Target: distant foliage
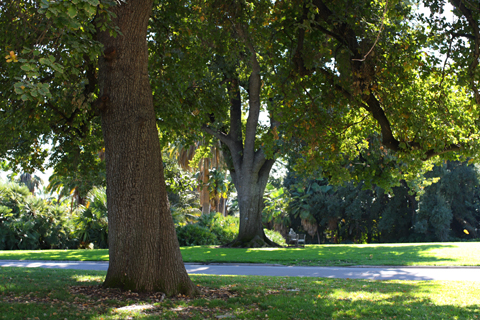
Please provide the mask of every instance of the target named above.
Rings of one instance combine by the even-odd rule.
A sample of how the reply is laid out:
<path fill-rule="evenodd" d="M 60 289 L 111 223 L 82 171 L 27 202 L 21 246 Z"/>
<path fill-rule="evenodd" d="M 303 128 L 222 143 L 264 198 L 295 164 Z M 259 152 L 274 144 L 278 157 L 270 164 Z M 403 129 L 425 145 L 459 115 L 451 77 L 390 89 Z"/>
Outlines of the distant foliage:
<path fill-rule="evenodd" d="M 213 212 L 209 214 L 200 216 L 195 224 L 188 224 L 177 228 L 177 236 L 181 246 L 200 245 L 224 245 L 234 240 L 237 235 L 239 226 L 239 219 L 235 217 L 229 216 L 224 217 L 219 213 Z"/>
<path fill-rule="evenodd" d="M 32 195 L 28 187 L 13 183 L 0 184 L 0 250 L 30 249 L 73 248 L 87 249 L 92 248 L 108 248 L 108 217 L 106 193 L 105 189 L 94 187 L 85 198 L 85 205 L 79 205 L 72 213 L 69 199 L 65 198 L 63 202 L 59 202 L 55 199 L 46 200 Z M 190 199 L 189 194 L 179 197 L 172 210 L 173 217 L 176 222 L 178 238 L 181 246 L 202 245 L 222 245 L 233 241 L 238 233 L 239 219 L 231 216 L 224 217 L 219 213 L 213 212 L 207 215 L 201 215 L 195 204 L 198 199 Z"/>
<path fill-rule="evenodd" d="M 280 245 L 284 245 L 285 243 L 285 239 L 282 235 L 282 234 L 276 231 L 272 230 L 264 229 L 264 231 L 267 237 L 274 242 Z"/>
<path fill-rule="evenodd" d="M 348 182 L 340 186 L 330 186 L 327 179 L 312 179 L 296 177 L 291 172 L 285 179 L 284 188 L 288 190 L 284 202 L 289 204 L 287 211 L 275 217 L 275 229 L 284 233 L 291 227 L 298 233 L 307 233 L 321 243 L 352 243 L 450 241 L 478 239 L 480 226 L 480 173 L 477 167 L 466 163 L 452 161 L 434 167 L 433 171 L 426 174 L 423 180 L 406 182 L 402 180 L 399 186 L 394 187 L 388 192 L 377 186 L 366 187 L 363 183 Z M 263 217 L 272 217 L 271 207 L 267 206 Z"/>
<path fill-rule="evenodd" d="M 92 243 L 95 248 L 108 248 L 108 219 L 107 202 L 105 189 L 93 188 L 87 196 L 87 203 L 85 206 L 81 206 L 74 212 L 73 219 L 75 227 L 75 231 L 74 234 L 79 243 L 80 248 L 90 248 Z"/>
<path fill-rule="evenodd" d="M 217 237 L 219 244 L 223 245 L 228 243 L 232 241 L 236 238 L 239 228 L 239 218 L 231 216 L 224 216 L 217 212 L 213 212 L 207 215 L 202 215 L 199 220 L 198 224 L 207 228 Z"/>
<path fill-rule="evenodd" d="M 184 226 L 177 229 L 177 235 L 179 242 L 180 246 L 210 245 L 215 245 L 219 244 L 217 238 L 209 229 L 198 224 L 189 224 Z"/>
<path fill-rule="evenodd" d="M 33 196 L 28 188 L 14 183 L 0 184 L 0 250 L 31 249 L 101 248 L 108 248 L 108 224 L 105 189 L 93 188 L 86 197 L 86 206 L 79 206 L 72 214 L 68 199 L 59 203 L 55 200 L 47 200 Z"/>
<path fill-rule="evenodd" d="M 34 197 L 26 186 L 21 186 L 14 183 L 0 185 L 0 250 L 31 249 L 49 249 L 54 248 L 59 249 L 75 247 L 75 240 L 73 236 L 73 227 L 65 213 L 67 210 L 63 207 L 49 203 L 41 199 Z"/>
<path fill-rule="evenodd" d="M 431 176 L 440 177 L 440 181 L 424 189 L 425 193 L 421 196 L 418 207 L 418 213 L 415 218 L 414 231 L 428 241 L 441 241 L 471 239 L 479 238 L 480 220 L 480 174 L 479 167 L 465 163 L 451 161 L 437 167 L 429 175 Z"/>

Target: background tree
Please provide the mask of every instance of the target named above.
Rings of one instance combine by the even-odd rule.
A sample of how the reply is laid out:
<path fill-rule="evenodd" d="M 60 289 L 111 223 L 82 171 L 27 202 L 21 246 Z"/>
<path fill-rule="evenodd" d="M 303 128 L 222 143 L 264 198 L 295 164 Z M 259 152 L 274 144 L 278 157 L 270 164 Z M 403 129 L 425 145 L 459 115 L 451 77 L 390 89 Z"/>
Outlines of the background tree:
<path fill-rule="evenodd" d="M 222 141 L 230 151 L 230 169 L 239 198 L 241 221 L 239 237 L 233 245 L 248 246 L 270 244 L 260 230 L 260 215 L 267 178 L 277 153 L 303 153 L 297 166 L 314 170 L 321 168 L 332 183 L 354 179 L 365 182 L 368 187 L 376 184 L 388 189 L 431 169 L 438 156 L 455 159 L 454 150 L 473 157 L 478 146 L 476 142 L 478 112 L 472 108 L 464 87 L 448 74 L 441 77 L 440 59 L 426 51 L 436 46 L 425 34 L 425 25 L 414 22 L 414 11 L 409 3 L 402 1 L 379 2 L 366 4 L 362 1 L 317 1 L 275 2 L 191 3 L 185 10 L 190 19 L 171 24 L 164 42 L 156 41 L 153 51 L 158 52 L 167 47 L 168 54 L 156 58 L 157 72 L 169 79 L 189 79 L 185 82 L 174 80 L 177 89 L 163 83 L 155 86 L 175 104 L 181 105 L 185 115 L 173 113 L 171 118 L 161 113 L 162 124 L 176 124 L 182 119 L 190 124 L 187 128 L 191 134 L 200 127 Z M 257 115 L 263 109 L 269 110 L 270 127 L 259 124 Z M 246 123 L 242 122 L 241 110 L 248 111 Z M 196 55 L 195 63 L 187 58 Z"/>
<path fill-rule="evenodd" d="M 414 222 L 414 231 L 428 240 L 433 241 L 445 241 L 455 239 L 469 239 L 478 237 L 479 217 L 478 213 L 479 209 L 479 173 L 477 167 L 468 163 L 452 162 L 448 162 L 435 168 L 429 175 L 439 178 L 438 182 L 424 189 L 424 193 L 420 198 L 418 212 Z"/>
<path fill-rule="evenodd" d="M 224 189 L 224 184 L 221 178 L 221 170 L 225 172 L 225 168 L 221 147 L 218 141 L 213 141 L 196 141 L 194 144 L 187 146 L 180 144 L 178 148 L 177 155 L 178 162 L 184 170 L 192 171 L 198 167 L 199 170 L 198 175 L 199 184 L 198 188 L 200 193 L 200 204 L 202 208 L 202 214 L 209 214 L 212 207 L 216 211 L 225 214 L 226 192 L 220 192 Z M 220 208 L 220 202 L 224 205 Z M 211 182 L 211 176 L 213 179 Z"/>
<path fill-rule="evenodd" d="M 268 131 L 275 132 L 275 121 L 271 122 L 270 129 L 262 128 L 259 123 L 259 116 L 263 100 L 262 93 L 261 68 L 257 55 L 264 43 L 257 40 L 265 36 L 266 29 L 261 24 L 271 4 L 266 1 L 256 6 L 249 3 L 234 2 L 229 4 L 212 2 L 208 3 L 197 2 L 188 12 L 195 23 L 176 24 L 177 29 L 171 31 L 174 40 L 170 42 L 172 59 L 157 59 L 158 69 L 166 73 L 172 69 L 180 78 L 191 79 L 188 85 L 183 84 L 176 93 L 169 85 L 165 92 L 172 100 L 179 101 L 192 117 L 185 120 L 221 140 L 228 152 L 227 161 L 232 179 L 236 188 L 240 210 L 240 231 L 237 239 L 231 246 L 254 246 L 275 245 L 264 234 L 262 223 L 263 195 L 274 160 L 268 157 L 258 141 Z M 187 68 L 192 62 L 187 60 L 180 71 L 176 66 L 178 61 L 191 54 L 200 51 L 205 59 L 200 71 L 198 67 Z M 244 126 L 242 122 L 242 101 L 248 102 L 248 116 Z M 177 122 L 165 113 L 160 116 L 165 121 L 164 126 Z M 214 87 L 209 93 L 214 98 L 206 99 L 201 93 Z M 251 19 L 254 10 L 260 10 L 257 19 Z M 213 106 L 205 106 L 206 101 L 217 104 Z M 185 75 L 182 71 L 188 70 L 189 76 Z M 167 78 L 176 76 L 169 72 Z M 195 32 L 195 36 L 187 37 Z M 180 33 L 186 37 L 179 37 Z"/>

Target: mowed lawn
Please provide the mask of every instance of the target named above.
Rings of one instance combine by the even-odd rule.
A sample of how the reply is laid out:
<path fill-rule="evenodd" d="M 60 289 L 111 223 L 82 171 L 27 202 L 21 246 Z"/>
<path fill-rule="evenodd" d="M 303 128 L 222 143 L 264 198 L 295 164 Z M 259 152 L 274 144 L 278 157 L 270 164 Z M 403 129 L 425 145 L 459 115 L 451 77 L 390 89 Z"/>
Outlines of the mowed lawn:
<path fill-rule="evenodd" d="M 304 248 L 271 248 L 249 249 L 231 249 L 208 246 L 181 247 L 181 251 L 185 262 L 209 263 L 261 263 L 291 265 L 329 266 L 376 265 L 415 266 L 480 266 L 480 242 L 452 242 L 450 243 L 425 243 L 391 244 L 345 245 L 308 245 Z M 108 261 L 108 250 L 104 249 L 96 250 L 45 250 L 23 251 L 0 251 L 0 260 L 57 260 Z"/>
<path fill-rule="evenodd" d="M 140 294 L 100 288 L 106 272 L 93 271 L 17 268 L 0 268 L 0 319 L 14 320 L 19 319 L 88 319 L 92 320 L 123 319 L 291 319 L 474 319 L 480 319 L 480 282 L 426 281 L 383 281 L 317 278 L 241 276 L 219 276 L 191 275 L 192 279 L 199 289 L 199 296 L 193 299 L 185 296 L 165 297 L 160 293 L 152 294 Z"/>

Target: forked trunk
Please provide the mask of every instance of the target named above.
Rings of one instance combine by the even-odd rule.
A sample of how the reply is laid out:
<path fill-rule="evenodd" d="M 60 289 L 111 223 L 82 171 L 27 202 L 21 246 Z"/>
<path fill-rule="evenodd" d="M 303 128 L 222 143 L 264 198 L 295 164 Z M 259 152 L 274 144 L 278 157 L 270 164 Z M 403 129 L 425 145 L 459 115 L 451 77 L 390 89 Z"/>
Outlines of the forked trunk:
<path fill-rule="evenodd" d="M 226 246 L 236 247 L 254 247 L 279 246 L 265 236 L 262 222 L 263 196 L 270 172 L 275 161 L 274 156 L 268 159 L 262 148 L 257 148 L 256 137 L 261 105 L 261 89 L 263 85 L 260 77 L 261 72 L 255 49 L 245 31 L 249 28 L 244 28 L 241 23 L 233 23 L 236 34 L 243 40 L 250 52 L 250 61 L 252 69 L 248 83 L 248 100 L 249 109 L 247 122 L 244 129 L 242 122 L 242 105 L 240 83 L 237 79 L 231 79 L 228 88 L 230 99 L 230 131 L 228 135 L 207 126 L 202 128 L 219 139 L 229 148 L 231 159 L 231 174 L 237 193 L 240 210 L 240 224 L 239 233 L 236 240 Z M 270 122 L 270 129 L 275 133 L 280 123 L 271 117 Z M 245 138 L 242 137 L 245 130 Z"/>
<path fill-rule="evenodd" d="M 109 223 L 109 266 L 104 286 L 144 292 L 160 291 L 170 295 L 179 293 L 190 294 L 195 292 L 194 286 L 188 276 L 183 263 L 167 198 L 158 134 L 156 127 L 151 88 L 148 77 L 148 61 L 146 37 L 148 20 L 151 12 L 152 0 L 129 0 L 112 9 L 117 17 L 114 21 L 122 33 L 113 38 L 106 32 L 99 32 L 99 40 L 104 44 L 105 54 L 99 61 L 100 100 L 96 105 L 101 113 L 106 153 L 108 213 Z"/>

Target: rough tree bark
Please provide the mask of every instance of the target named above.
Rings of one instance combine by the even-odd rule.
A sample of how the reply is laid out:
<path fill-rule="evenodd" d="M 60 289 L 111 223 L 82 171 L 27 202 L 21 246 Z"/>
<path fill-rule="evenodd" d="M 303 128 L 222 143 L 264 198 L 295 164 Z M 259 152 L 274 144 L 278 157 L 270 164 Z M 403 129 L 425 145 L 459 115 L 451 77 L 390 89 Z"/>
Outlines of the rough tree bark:
<path fill-rule="evenodd" d="M 96 106 L 100 109 L 106 152 L 107 190 L 109 229 L 110 262 L 104 286 L 144 292 L 160 291 L 170 295 L 179 293 L 188 294 L 195 293 L 195 288 L 188 276 L 183 263 L 169 207 L 164 179 L 161 152 L 155 121 L 152 93 L 148 76 L 148 58 L 146 37 L 148 20 L 152 9 L 152 0 L 130 0 L 112 8 L 117 17 L 114 21 L 122 34 L 112 38 L 108 32 L 99 32 L 98 37 L 105 49 L 104 55 L 99 62 L 99 75 L 100 99 Z"/>

